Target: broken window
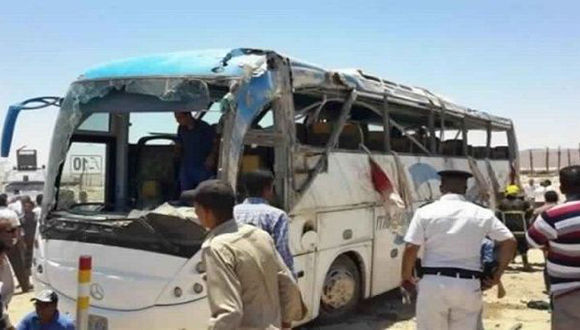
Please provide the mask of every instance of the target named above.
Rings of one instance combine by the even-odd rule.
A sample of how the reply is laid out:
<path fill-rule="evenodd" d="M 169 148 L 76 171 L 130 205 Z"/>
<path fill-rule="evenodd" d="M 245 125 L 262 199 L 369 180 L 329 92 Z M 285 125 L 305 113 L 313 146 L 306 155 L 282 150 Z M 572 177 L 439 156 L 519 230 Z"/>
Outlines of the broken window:
<path fill-rule="evenodd" d="M 483 159 L 487 157 L 487 129 L 483 128 L 484 129 L 468 129 L 468 136 L 467 140 L 469 144 L 468 147 L 468 155 L 474 158 L 479 159 Z"/>
<path fill-rule="evenodd" d="M 425 111 L 420 111 L 406 107 L 391 105 L 389 107 L 389 116 L 391 128 L 390 131 L 390 139 L 391 149 L 396 152 L 419 154 L 429 154 L 431 136 L 429 128 L 429 113 Z"/>
<path fill-rule="evenodd" d="M 440 115 L 436 116 L 435 125 L 435 136 L 440 144 L 438 149 L 443 156 L 465 156 L 464 147 L 463 124 L 463 119 L 448 113 L 444 113 L 444 123 L 441 122 Z"/>
<path fill-rule="evenodd" d="M 177 133 L 178 125 L 172 112 L 162 113 L 131 113 L 129 118 L 130 122 L 129 129 L 129 185 L 132 207 L 139 209 L 152 209 L 169 200 L 176 200 L 179 196 L 179 164 L 177 144 Z"/>
<path fill-rule="evenodd" d="M 93 113 L 76 129 L 80 131 L 104 132 L 108 132 L 110 129 L 110 125 L 109 121 L 110 115 L 106 113 Z"/>
<path fill-rule="evenodd" d="M 59 187 L 57 208 L 58 210 L 79 209 L 84 209 L 93 207 L 104 207 L 106 203 L 106 192 L 108 184 L 107 152 L 108 146 L 104 143 L 73 142 L 70 146 L 63 168 Z"/>
<path fill-rule="evenodd" d="M 491 134 L 490 157 L 492 159 L 509 159 L 509 155 L 508 132 L 505 130 L 492 130 Z"/>

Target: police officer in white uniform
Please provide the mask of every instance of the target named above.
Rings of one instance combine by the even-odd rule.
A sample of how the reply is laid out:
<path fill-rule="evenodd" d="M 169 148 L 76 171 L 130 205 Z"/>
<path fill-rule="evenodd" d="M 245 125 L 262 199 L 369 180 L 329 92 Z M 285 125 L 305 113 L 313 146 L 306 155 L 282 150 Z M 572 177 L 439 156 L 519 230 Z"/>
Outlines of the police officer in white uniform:
<path fill-rule="evenodd" d="M 501 221 L 497 219 L 492 211 L 467 201 L 464 196 L 467 189 L 467 181 L 472 175 L 467 172 L 455 170 L 447 170 L 438 172 L 441 178 L 440 190 L 442 195 L 439 200 L 417 209 L 405 237 L 407 243 L 403 258 L 402 286 L 408 288 L 417 285 L 418 297 L 416 307 L 417 329 L 451 329 L 464 330 L 477 329 L 482 306 L 482 289 L 487 289 L 498 283 L 503 272 L 513 257 L 517 243 L 512 234 Z M 486 236 L 495 241 L 499 248 L 498 267 L 492 278 L 481 280 L 481 248 L 483 240 Z M 419 281 L 413 277 L 413 271 L 418 251 L 423 246 L 423 278 Z"/>

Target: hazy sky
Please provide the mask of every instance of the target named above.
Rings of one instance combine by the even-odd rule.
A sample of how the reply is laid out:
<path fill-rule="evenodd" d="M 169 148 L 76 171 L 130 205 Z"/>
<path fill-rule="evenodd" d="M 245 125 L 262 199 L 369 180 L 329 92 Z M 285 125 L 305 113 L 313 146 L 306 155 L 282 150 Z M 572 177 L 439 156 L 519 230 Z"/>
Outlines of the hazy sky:
<path fill-rule="evenodd" d="M 8 105 L 31 97 L 47 95 L 63 95 L 69 83 L 88 67 L 114 59 L 145 54 L 207 48 L 255 47 L 268 48 L 329 68 L 359 68 L 390 80 L 430 88 L 464 105 L 514 119 L 521 148 L 553 146 L 577 146 L 580 141 L 580 25 L 580 1 L 389 1 L 352 1 L 345 4 L 335 1 L 296 1 L 287 2 L 265 1 L 156 1 L 152 4 L 142 1 L 54 1 L 4 1 L 0 23 L 0 115 L 2 123 Z M 56 108 L 22 114 L 12 149 L 24 145 L 41 150 L 41 158 L 46 158 Z"/>

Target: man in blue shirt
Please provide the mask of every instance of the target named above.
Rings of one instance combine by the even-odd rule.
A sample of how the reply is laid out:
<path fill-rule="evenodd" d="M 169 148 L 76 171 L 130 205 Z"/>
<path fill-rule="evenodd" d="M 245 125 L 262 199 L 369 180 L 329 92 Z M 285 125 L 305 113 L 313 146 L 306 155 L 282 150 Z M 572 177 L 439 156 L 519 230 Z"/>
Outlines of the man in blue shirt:
<path fill-rule="evenodd" d="M 181 191 L 190 190 L 196 188 L 198 184 L 214 176 L 217 160 L 217 144 L 215 131 L 210 125 L 203 121 L 194 118 L 190 112 L 175 112 L 174 115 L 179 125 L 177 134 L 178 136 L 178 151 L 180 158 L 180 168 L 179 173 L 180 187 Z"/>
<path fill-rule="evenodd" d="M 293 257 L 290 251 L 288 241 L 288 215 L 282 210 L 268 204 L 274 197 L 274 178 L 271 172 L 264 170 L 257 170 L 247 173 L 244 177 L 244 187 L 247 197 L 242 204 L 235 206 L 234 211 L 234 219 L 241 224 L 247 224 L 255 226 L 269 233 L 274 241 L 277 250 L 290 270 L 294 274 L 294 268 Z"/>
<path fill-rule="evenodd" d="M 39 329 L 46 330 L 74 330 L 75 328 L 74 322 L 68 317 L 60 314 L 57 308 L 58 301 L 58 297 L 54 291 L 50 290 L 43 290 L 36 294 L 35 298 L 31 299 L 35 304 L 35 311 L 29 314 L 22 319 L 17 328 L 19 330 L 35 330 Z"/>

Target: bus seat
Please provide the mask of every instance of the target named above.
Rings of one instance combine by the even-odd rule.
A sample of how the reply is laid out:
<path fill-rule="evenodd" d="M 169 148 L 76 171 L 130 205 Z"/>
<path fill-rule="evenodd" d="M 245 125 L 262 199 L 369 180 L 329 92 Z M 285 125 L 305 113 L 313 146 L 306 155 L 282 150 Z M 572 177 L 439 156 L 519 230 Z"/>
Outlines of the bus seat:
<path fill-rule="evenodd" d="M 444 141 L 442 142 L 443 148 L 443 155 L 452 156 L 459 156 L 463 154 L 463 140 L 450 140 Z"/>
<path fill-rule="evenodd" d="M 330 136 L 332 130 L 332 126 L 330 122 L 314 122 L 307 134 L 307 140 L 308 144 L 315 146 L 326 146 Z"/>
<path fill-rule="evenodd" d="M 356 123 L 346 123 L 344 126 L 339 138 L 338 148 L 345 149 L 358 150 L 360 145 L 363 141 L 363 137 L 362 130 L 360 125 Z"/>
<path fill-rule="evenodd" d="M 298 142 L 302 144 L 306 144 L 307 136 L 307 130 L 305 124 L 300 123 L 296 123 L 296 137 Z"/>
<path fill-rule="evenodd" d="M 499 146 L 491 149 L 491 158 L 494 159 L 508 159 L 509 157 L 509 148 L 506 146 Z"/>
<path fill-rule="evenodd" d="M 242 157 L 242 162 L 241 173 L 245 173 L 260 169 L 261 167 L 261 159 L 259 155 L 249 155 L 247 154 Z"/>
<path fill-rule="evenodd" d="M 163 202 L 164 197 L 162 194 L 162 186 L 160 182 L 155 180 L 146 180 L 142 182 L 141 187 L 139 192 L 138 205 L 138 209 L 148 209 L 153 208 L 159 205 Z"/>
<path fill-rule="evenodd" d="M 391 148 L 393 151 L 406 153 L 410 152 L 410 145 L 411 141 L 406 137 L 391 137 Z"/>
<path fill-rule="evenodd" d="M 368 150 L 379 151 L 384 151 L 385 149 L 385 145 L 384 132 L 380 131 L 370 131 L 367 133 L 367 137 L 365 140 L 365 145 L 370 149 Z"/>
<path fill-rule="evenodd" d="M 483 146 L 478 146 L 480 147 L 473 147 L 472 152 L 473 157 L 475 158 L 482 159 L 486 157 L 486 153 L 487 147 Z"/>

